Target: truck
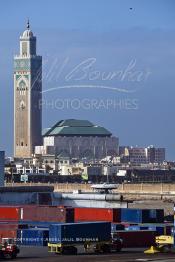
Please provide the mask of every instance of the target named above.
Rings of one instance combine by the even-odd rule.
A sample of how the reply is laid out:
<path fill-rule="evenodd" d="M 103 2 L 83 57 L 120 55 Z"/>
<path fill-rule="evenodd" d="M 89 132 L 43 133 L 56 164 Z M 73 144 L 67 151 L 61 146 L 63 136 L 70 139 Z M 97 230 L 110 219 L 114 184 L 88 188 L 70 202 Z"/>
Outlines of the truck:
<path fill-rule="evenodd" d="M 101 253 L 118 252 L 122 249 L 122 241 L 119 237 L 111 235 L 111 222 L 90 222 L 88 223 L 84 222 L 82 223 L 77 223 L 57 224 L 51 225 L 49 229 L 49 234 L 48 251 L 57 254 L 77 254 L 79 250 L 89 253 L 93 252 L 97 253 Z"/>
<path fill-rule="evenodd" d="M 17 257 L 17 255 L 20 251 L 18 246 L 16 244 L 14 239 L 12 238 L 2 238 L 0 244 L 0 258 L 9 258 L 13 259 Z"/>
<path fill-rule="evenodd" d="M 56 254 L 69 255 L 67 254 L 77 255 L 79 249 L 80 250 L 84 250 L 85 253 L 93 253 L 91 252 L 99 253 L 103 253 L 120 252 L 122 248 L 122 241 L 120 238 L 116 239 L 112 239 L 112 237 L 110 241 L 98 242 L 87 242 L 67 244 L 55 243 L 48 243 L 48 251 Z"/>

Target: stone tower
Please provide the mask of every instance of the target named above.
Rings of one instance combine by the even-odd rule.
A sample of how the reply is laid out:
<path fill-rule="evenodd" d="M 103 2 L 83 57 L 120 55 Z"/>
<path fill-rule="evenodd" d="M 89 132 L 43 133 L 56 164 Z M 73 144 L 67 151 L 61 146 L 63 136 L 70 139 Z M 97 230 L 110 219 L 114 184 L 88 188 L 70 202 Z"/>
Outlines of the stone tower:
<path fill-rule="evenodd" d="M 31 157 L 34 152 L 35 146 L 42 144 L 42 110 L 41 106 L 42 92 L 42 57 L 36 54 L 36 38 L 30 29 L 29 20 L 26 29 L 20 37 L 20 54 L 14 57 L 14 157 L 19 158 L 26 158 Z"/>

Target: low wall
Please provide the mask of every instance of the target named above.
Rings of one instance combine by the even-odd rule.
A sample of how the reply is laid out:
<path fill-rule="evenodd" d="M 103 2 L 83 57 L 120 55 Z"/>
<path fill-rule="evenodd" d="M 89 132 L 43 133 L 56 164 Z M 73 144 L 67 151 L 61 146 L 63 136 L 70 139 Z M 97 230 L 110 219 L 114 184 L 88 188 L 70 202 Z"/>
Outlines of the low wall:
<path fill-rule="evenodd" d="M 116 191 L 122 193 L 138 193 L 145 194 L 143 193 L 160 194 L 175 194 L 175 184 L 171 184 L 159 183 L 160 184 L 152 183 L 141 183 L 139 184 L 123 184 L 119 185 L 118 189 L 113 191 Z M 26 184 L 18 183 L 14 183 L 12 184 L 8 184 L 5 186 L 45 186 L 47 185 L 54 186 L 54 191 L 61 192 L 71 192 L 75 190 L 81 190 L 84 192 L 92 192 L 93 190 L 90 184 L 65 183 L 56 184 L 52 184 L 48 183 L 49 184 L 37 183 L 24 183 Z"/>
<path fill-rule="evenodd" d="M 124 184 L 120 185 L 118 189 L 120 192 L 127 193 L 146 193 L 163 194 L 167 194 L 172 193 L 170 194 L 175 194 L 175 184 L 171 184 L 159 183 L 160 184 L 154 183 L 141 183 L 139 184 Z"/>

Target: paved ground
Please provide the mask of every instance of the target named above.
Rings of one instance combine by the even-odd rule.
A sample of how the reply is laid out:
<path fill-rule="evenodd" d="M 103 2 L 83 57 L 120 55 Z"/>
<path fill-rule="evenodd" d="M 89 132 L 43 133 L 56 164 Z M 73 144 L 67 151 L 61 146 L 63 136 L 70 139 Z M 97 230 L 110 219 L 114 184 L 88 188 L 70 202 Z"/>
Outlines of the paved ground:
<path fill-rule="evenodd" d="M 30 247 L 22 247 L 20 253 L 18 257 L 15 261 L 18 262 L 28 262 L 26 261 L 38 262 L 42 261 L 43 262 L 65 262 L 69 261 L 74 262 L 107 262 L 105 261 L 112 262 L 123 262 L 121 261 L 130 262 L 148 261 L 157 262 L 166 262 L 170 261 L 174 262 L 175 260 L 175 254 L 163 254 L 147 255 L 143 253 L 143 249 L 123 249 L 123 251 L 119 253 L 115 254 L 98 255 L 92 254 L 82 254 L 74 256 L 58 255 L 53 254 L 47 252 L 47 247 L 42 248 Z M 12 260 L 7 260 L 10 261 Z"/>

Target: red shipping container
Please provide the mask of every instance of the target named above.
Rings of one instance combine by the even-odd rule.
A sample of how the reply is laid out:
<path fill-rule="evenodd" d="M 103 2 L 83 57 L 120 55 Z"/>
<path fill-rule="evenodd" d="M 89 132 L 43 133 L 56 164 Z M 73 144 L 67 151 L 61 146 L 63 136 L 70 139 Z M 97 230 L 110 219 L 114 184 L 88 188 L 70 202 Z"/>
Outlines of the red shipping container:
<path fill-rule="evenodd" d="M 75 208 L 74 211 L 74 218 L 75 222 L 95 221 L 99 221 L 116 222 L 120 222 L 121 218 L 120 213 L 120 209 L 102 208 Z"/>
<path fill-rule="evenodd" d="M 0 239 L 5 238 L 16 238 L 17 236 L 17 230 L 0 230 Z"/>
<path fill-rule="evenodd" d="M 10 221 L 8 222 L 2 222 L 4 223 L 0 222 L 0 230 L 12 230 L 23 229 L 28 228 L 28 225 L 26 224 L 17 224 L 19 223 L 13 224 L 15 223 Z"/>
<path fill-rule="evenodd" d="M 26 206 L 23 206 L 19 207 L 15 206 L 16 207 L 10 206 L 0 206 L 0 221 L 33 221 L 54 222 L 74 222 L 74 209 L 72 208 L 65 208 L 54 206 L 45 206 L 30 205 Z"/>
<path fill-rule="evenodd" d="M 140 231 L 119 231 L 116 233 L 114 233 L 114 236 L 120 236 L 123 241 L 123 247 L 127 248 L 132 247 L 132 248 L 139 247 L 148 247 L 155 244 L 156 231 L 153 231 L 144 230 Z"/>
<path fill-rule="evenodd" d="M 0 206 L 0 220 L 12 220 L 16 221 L 19 220 L 20 214 L 20 208 L 18 207 L 4 206 Z"/>
<path fill-rule="evenodd" d="M 21 220 L 26 221 L 34 221 L 53 222 L 74 222 L 74 209 L 72 208 L 61 208 L 54 206 L 46 207 L 48 206 L 38 206 L 36 207 L 25 207 L 22 209 L 21 210 Z"/>
<path fill-rule="evenodd" d="M 18 226 L 20 225 L 16 224 L 2 223 L 0 223 L 0 230 L 14 230 L 18 229 Z"/>

